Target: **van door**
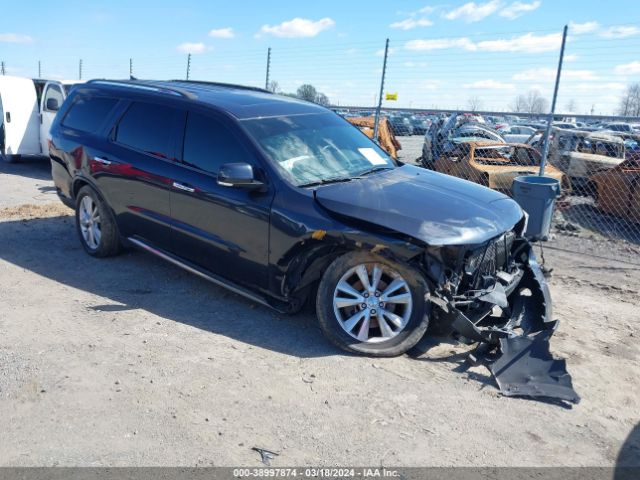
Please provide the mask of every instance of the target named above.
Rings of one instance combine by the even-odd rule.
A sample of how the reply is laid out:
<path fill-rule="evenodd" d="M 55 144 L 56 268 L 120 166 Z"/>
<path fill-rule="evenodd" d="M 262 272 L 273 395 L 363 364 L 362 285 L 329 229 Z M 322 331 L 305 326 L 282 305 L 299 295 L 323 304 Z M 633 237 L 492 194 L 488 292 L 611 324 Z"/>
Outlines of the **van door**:
<path fill-rule="evenodd" d="M 10 158 L 14 155 L 40 155 L 40 150 L 37 95 L 33 81 L 28 78 L 5 76 L 0 76 L 0 95 L 3 106 L 4 144 L 3 156 Z"/>
<path fill-rule="evenodd" d="M 40 113 L 40 139 L 41 151 L 43 155 L 48 156 L 49 152 L 49 130 L 56 114 L 63 102 L 65 97 L 62 87 L 58 82 L 47 82 L 44 88 L 43 94 L 41 98 Z"/>

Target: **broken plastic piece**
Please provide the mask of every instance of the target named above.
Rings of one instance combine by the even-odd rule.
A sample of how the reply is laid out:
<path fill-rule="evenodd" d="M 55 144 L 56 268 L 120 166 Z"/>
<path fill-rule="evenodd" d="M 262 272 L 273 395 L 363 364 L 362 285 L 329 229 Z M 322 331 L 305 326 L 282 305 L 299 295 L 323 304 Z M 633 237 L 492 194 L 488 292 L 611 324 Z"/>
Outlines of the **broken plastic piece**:
<path fill-rule="evenodd" d="M 279 455 L 278 453 L 265 449 L 257 447 L 252 447 L 252 450 L 256 451 L 261 455 L 261 459 L 262 463 L 268 466 L 270 465 L 270 461 L 274 459 L 275 457 Z"/>
<path fill-rule="evenodd" d="M 550 352 L 549 345 L 549 339 L 553 332 L 552 330 L 546 330 L 534 336 L 520 336 L 500 338 L 500 348 L 502 355 L 488 366 L 495 378 L 502 393 L 506 396 L 524 396 L 556 398 L 577 404 L 581 400 L 573 388 L 570 374 L 567 372 L 565 360 L 554 360 Z"/>

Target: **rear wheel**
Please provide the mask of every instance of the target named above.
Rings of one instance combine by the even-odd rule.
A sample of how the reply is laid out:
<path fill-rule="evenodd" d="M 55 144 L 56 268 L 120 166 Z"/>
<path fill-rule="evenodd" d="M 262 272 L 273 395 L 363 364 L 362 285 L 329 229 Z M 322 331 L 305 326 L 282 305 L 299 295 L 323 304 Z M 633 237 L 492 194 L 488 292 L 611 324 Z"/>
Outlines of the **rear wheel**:
<path fill-rule="evenodd" d="M 404 353 L 419 341 L 428 327 L 429 316 L 428 307 L 424 300 L 428 287 L 422 275 L 410 266 L 395 262 L 364 252 L 350 252 L 335 260 L 327 269 L 319 285 L 316 308 L 320 326 L 327 337 L 335 344 L 345 350 L 376 356 L 395 356 Z"/>
<path fill-rule="evenodd" d="M 87 253 L 96 257 L 105 257 L 114 255 L 118 253 L 120 249 L 120 244 L 118 231 L 111 211 L 107 205 L 100 197 L 94 189 L 88 186 L 85 186 L 80 189 L 76 198 L 76 225 L 81 243 Z"/>

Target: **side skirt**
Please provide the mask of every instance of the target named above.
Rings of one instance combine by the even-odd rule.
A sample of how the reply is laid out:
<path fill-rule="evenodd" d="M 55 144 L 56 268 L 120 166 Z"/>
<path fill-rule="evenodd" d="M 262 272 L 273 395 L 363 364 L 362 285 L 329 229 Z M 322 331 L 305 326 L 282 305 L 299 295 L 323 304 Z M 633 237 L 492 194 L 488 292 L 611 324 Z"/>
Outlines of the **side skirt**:
<path fill-rule="evenodd" d="M 220 277 L 195 265 L 185 261 L 174 255 L 152 246 L 136 238 L 128 237 L 127 239 L 132 245 L 163 259 L 187 271 L 250 300 L 275 310 L 281 313 L 286 313 L 286 310 L 279 305 L 275 305 L 270 302 L 264 297 L 257 295 L 241 286 Z"/>

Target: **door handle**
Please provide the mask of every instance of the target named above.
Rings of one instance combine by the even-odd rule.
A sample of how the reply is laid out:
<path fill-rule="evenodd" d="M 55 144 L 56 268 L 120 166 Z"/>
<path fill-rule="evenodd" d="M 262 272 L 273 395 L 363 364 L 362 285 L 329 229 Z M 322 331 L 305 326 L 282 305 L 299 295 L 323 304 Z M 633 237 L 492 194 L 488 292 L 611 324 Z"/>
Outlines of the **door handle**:
<path fill-rule="evenodd" d="M 112 164 L 112 162 L 104 158 L 98 157 L 94 157 L 94 159 L 95 161 L 107 166 Z"/>
<path fill-rule="evenodd" d="M 177 182 L 173 182 L 173 187 L 184 191 L 192 193 L 195 192 L 195 189 L 186 185 Z"/>

